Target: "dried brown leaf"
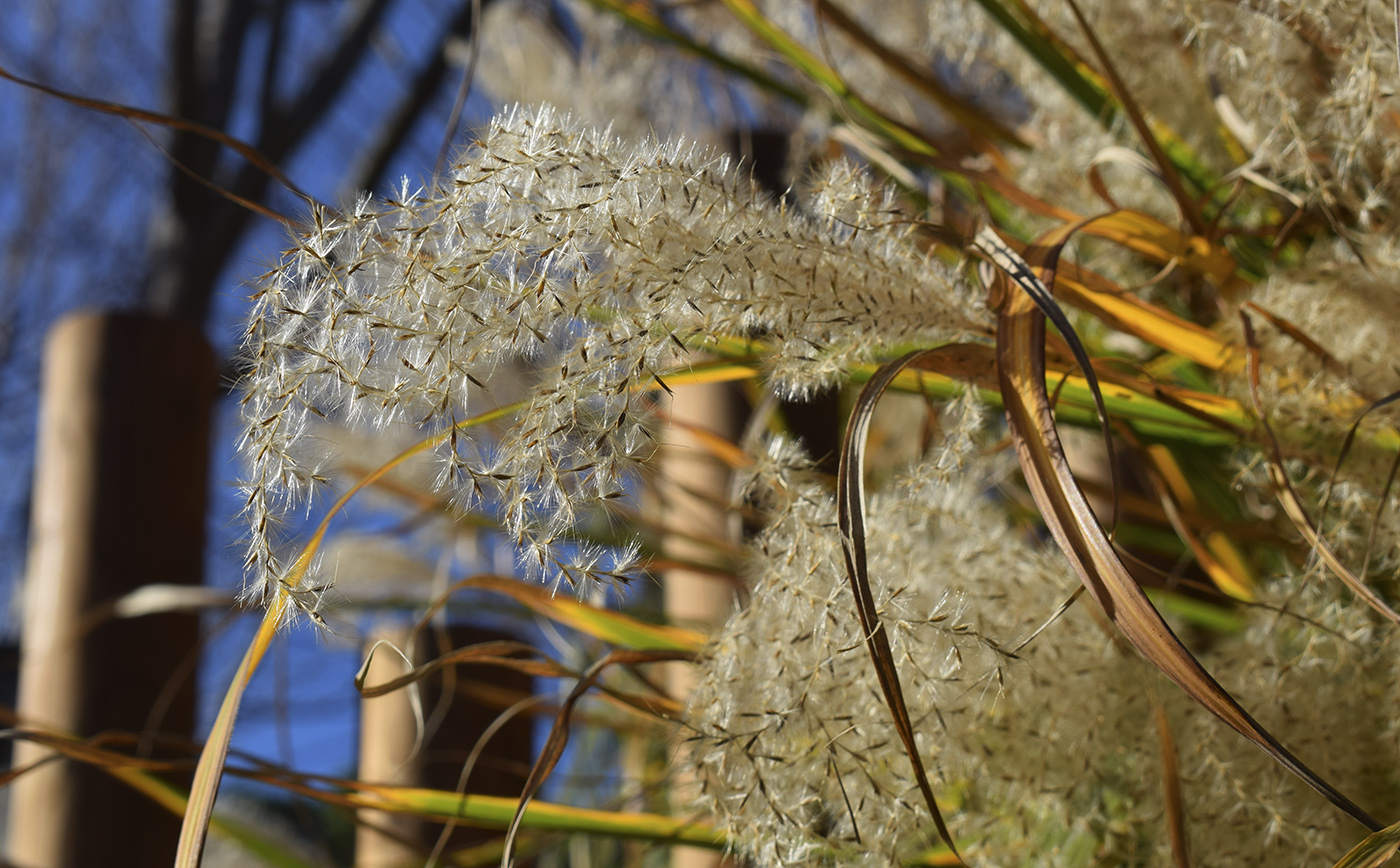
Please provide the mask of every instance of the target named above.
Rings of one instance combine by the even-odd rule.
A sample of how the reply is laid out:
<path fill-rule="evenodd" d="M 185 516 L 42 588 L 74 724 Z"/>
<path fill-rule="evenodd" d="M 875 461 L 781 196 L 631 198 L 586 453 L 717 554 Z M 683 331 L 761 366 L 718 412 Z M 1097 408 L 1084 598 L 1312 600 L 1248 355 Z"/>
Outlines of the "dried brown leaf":
<path fill-rule="evenodd" d="M 1210 712 L 1251 741 L 1365 827 L 1374 831 L 1382 827 L 1377 821 L 1305 765 L 1247 713 L 1181 643 L 1130 574 L 1104 532 L 1070 470 L 1057 433 L 1045 385 L 1044 355 L 1046 314 L 1037 305 L 1037 299 L 1049 299 L 1049 291 L 1018 256 L 1019 265 L 1003 269 L 1003 282 L 1014 281 L 1023 293 L 1006 286 L 998 319 L 998 356 L 1003 398 L 1013 439 L 1027 483 L 1053 537 L 1100 607 L 1139 652 Z"/>
<path fill-rule="evenodd" d="M 942 841 L 960 864 L 964 864 L 938 807 L 918 750 L 888 636 L 879 616 L 869 584 L 865 522 L 864 467 L 868 434 L 876 403 L 898 374 L 912 364 L 937 350 L 911 352 L 881 367 L 863 388 L 851 413 L 844 440 L 838 474 L 837 508 L 840 534 L 847 575 L 855 598 L 857 612 L 879 683 L 922 795 Z"/>

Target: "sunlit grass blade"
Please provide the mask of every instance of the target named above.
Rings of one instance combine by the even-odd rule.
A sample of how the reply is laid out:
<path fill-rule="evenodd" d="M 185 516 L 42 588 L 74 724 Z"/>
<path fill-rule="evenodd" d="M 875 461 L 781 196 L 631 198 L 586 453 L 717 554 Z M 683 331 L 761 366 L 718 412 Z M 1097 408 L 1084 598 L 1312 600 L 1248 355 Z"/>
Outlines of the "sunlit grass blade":
<path fill-rule="evenodd" d="M 1116 420 L 1128 422 L 1144 437 L 1204 445 L 1220 445 L 1238 442 L 1240 438 L 1226 428 L 1218 427 L 1152 396 L 1150 386 L 1145 386 L 1146 391 L 1138 391 L 1109 383 L 1102 385 L 1102 397 L 1109 414 Z M 1051 370 L 1046 375 L 1051 388 L 1059 387 L 1059 399 L 1054 408 L 1057 419 L 1088 428 L 1097 425 L 1091 388 L 1083 377 Z M 893 390 L 923 394 L 933 398 L 948 398 L 960 395 L 969 387 L 963 380 L 945 375 L 936 370 L 904 370 L 889 385 Z M 1178 392 L 1186 406 L 1205 417 L 1232 427 L 1248 420 L 1240 407 L 1234 400 L 1204 393 L 1183 392 Z M 867 383 L 878 369 L 872 365 L 860 365 L 851 370 L 851 380 L 856 383 Z M 979 389 L 979 395 L 992 406 L 999 407 L 1003 404 L 1000 392 L 993 389 Z"/>
<path fill-rule="evenodd" d="M 197 766 L 177 848 L 175 868 L 198 868 L 206 841 L 210 820 L 220 784 L 237 713 L 248 684 L 265 654 L 282 620 L 290 599 L 282 593 L 267 608 L 258 630 L 244 655 L 221 704 Z"/>
<path fill-rule="evenodd" d="M 1188 271 L 1210 277 L 1217 285 L 1224 286 L 1233 280 L 1238 266 L 1232 254 L 1224 247 L 1200 235 L 1187 235 L 1142 211 L 1124 208 L 1098 216 L 1081 230 L 1086 234 L 1111 240 L 1140 254 L 1150 261 L 1160 265 L 1176 262 Z"/>
<path fill-rule="evenodd" d="M 1098 274 L 1074 263 L 1066 263 L 1061 266 L 1055 287 L 1057 295 L 1066 302 L 1095 316 L 1106 324 L 1169 352 L 1175 353 L 1214 370 L 1226 369 L 1237 363 L 1237 350 L 1214 332 L 1140 299 Z M 1218 279 L 1228 279 L 1234 268 L 1234 261 L 1228 254 L 1198 238 L 1189 239 L 1144 215 L 1120 211 L 1082 221 L 1080 232 L 1112 240 L 1162 265 L 1179 259 L 1185 266 Z M 1018 253 L 1028 255 L 1027 247 L 1006 239 L 1000 239 Z"/>
<path fill-rule="evenodd" d="M 883 694 L 927 808 L 935 824 L 940 838 L 959 864 L 963 862 L 937 803 L 917 746 L 888 636 L 879 615 L 869 583 L 866 546 L 864 471 L 868 433 L 876 404 L 896 376 L 928 351 L 915 351 L 881 367 L 863 388 L 851 413 L 845 434 L 838 473 L 837 506 L 842 548 L 847 574 L 855 600 L 857 613 Z"/>
<path fill-rule="evenodd" d="M 408 448 L 356 483 L 339 498 L 322 519 L 317 528 L 281 581 L 273 598 L 267 602 L 267 608 L 258 630 L 245 653 L 225 695 L 198 763 L 177 849 L 175 868 L 198 868 L 219 787 L 238 710 L 247 686 L 265 655 L 272 640 L 294 603 L 294 595 L 303 592 L 299 586 L 324 541 L 330 522 L 356 494 L 411 458 L 434 447 L 459 431 L 506 417 L 519 410 L 524 404 L 517 403 L 480 414 L 451 427 Z"/>
<path fill-rule="evenodd" d="M 1023 293 L 1022 281 L 1040 283 L 1023 261 L 1015 270 L 1002 272 L 1006 287 L 998 320 L 998 369 L 1011 434 L 1028 486 L 1056 542 L 1100 607 L 1138 651 L 1203 707 L 1252 742 L 1358 822 L 1372 831 L 1382 828 L 1378 822 L 1289 752 L 1280 742 L 1252 718 L 1182 644 L 1129 573 L 1099 523 L 1067 463 L 1056 428 L 1045 384 L 1045 316 L 1033 299 L 1049 295 L 1043 284 Z"/>
<path fill-rule="evenodd" d="M 511 577 L 491 574 L 478 574 L 461 579 L 437 595 L 419 615 L 418 629 L 424 628 L 458 591 L 476 588 L 505 594 L 539 613 L 628 650 L 693 652 L 702 649 L 707 642 L 707 637 L 698 631 L 647 623 L 621 612 L 570 600 L 562 600 L 540 588 Z M 491 643 L 499 649 L 492 654 L 537 654 L 531 646 L 516 642 L 504 643 Z M 564 669 L 562 677 L 574 677 L 576 673 Z"/>
<path fill-rule="evenodd" d="M 1237 599 L 1251 601 L 1255 599 L 1253 570 L 1228 535 L 1218 530 L 1209 531 L 1203 536 L 1199 535 L 1183 520 L 1182 511 L 1197 512 L 1198 505 L 1188 479 L 1169 449 L 1159 444 L 1146 447 L 1144 467 L 1158 495 L 1167 518 L 1180 539 L 1187 544 L 1198 563 L 1220 590 Z"/>
<path fill-rule="evenodd" d="M 1229 368 L 1237 357 L 1236 350 L 1218 335 L 1124 291 L 1114 292 L 1106 287 L 1109 282 L 1074 264 L 1065 264 L 1056 288 L 1064 301 L 1095 316 L 1106 324 L 1163 349 L 1184 357 L 1213 370 Z"/>
<path fill-rule="evenodd" d="M 475 794 L 425 788 L 396 786 L 359 780 L 283 771 L 257 772 L 240 771 L 240 775 L 326 804 L 412 815 L 428 820 L 455 821 L 460 824 L 499 829 L 508 829 L 519 808 L 518 798 Z M 720 832 L 706 823 L 650 813 L 589 809 L 532 800 L 521 815 L 520 829 L 543 831 L 606 835 L 634 840 L 688 845 L 711 849 L 726 849 L 730 844 Z"/>
<path fill-rule="evenodd" d="M 687 845 L 717 850 L 726 848 L 726 840 L 722 834 L 707 824 L 654 814 L 586 809 L 531 800 L 521 815 L 519 827 L 523 829 L 605 835 L 634 840 Z M 348 797 L 355 806 L 391 812 L 412 814 L 424 818 L 463 821 L 493 828 L 508 828 L 520 804 L 518 799 L 425 789 L 394 787 L 347 781 L 356 790 Z"/>
<path fill-rule="evenodd" d="M 254 828 L 237 821 L 216 814 L 211 817 L 210 826 L 211 831 L 242 847 L 246 851 L 274 868 L 310 868 L 311 863 L 299 859 L 281 842 L 268 840 Z M 177 816 L 183 816 L 190 803 L 187 795 L 156 777 L 134 770 L 107 767 L 107 771 L 164 806 Z"/>
<path fill-rule="evenodd" d="M 57 732 L 33 730 L 17 732 L 15 736 L 41 744 L 73 760 L 97 767 L 141 793 L 178 817 L 184 816 L 189 805 L 189 795 L 148 770 L 180 766 L 176 763 L 144 759 L 109 750 L 97 744 Z M 211 817 L 209 825 L 211 831 L 237 844 L 275 868 L 309 868 L 308 864 L 287 851 L 284 845 L 267 839 L 256 830 L 236 821 L 216 814 Z M 19 776 L 36 768 L 41 763 L 10 770 L 0 777 L 0 786 L 6 785 Z"/>
<path fill-rule="evenodd" d="M 716 360 L 688 365 L 683 368 L 666 373 L 664 377 L 667 384 L 672 386 L 709 384 L 756 379 L 760 376 L 760 369 L 755 365 L 736 364 L 726 360 Z"/>
<path fill-rule="evenodd" d="M 472 581 L 472 586 L 506 594 L 539 614 L 627 650 L 698 652 L 707 644 L 708 637 L 700 632 L 676 627 L 649 624 L 626 614 L 550 594 L 542 588 L 501 576 L 477 576 Z"/>
<path fill-rule="evenodd" d="M 1220 445 L 1238 442 L 1253 420 L 1234 399 L 1180 388 L 1165 392 L 1163 387 L 1142 379 L 1129 388 L 1125 380 L 1118 378 L 1102 387 L 1102 398 L 1111 416 L 1129 422 L 1145 437 L 1203 445 Z M 890 389 L 944 399 L 962 395 L 970 383 L 979 389 L 979 396 L 992 406 L 1001 407 L 1001 396 L 990 374 L 995 350 L 990 345 L 962 344 L 956 353 L 939 357 L 929 356 L 913 370 L 903 370 L 891 381 Z M 1046 375 L 1055 385 L 1063 381 L 1055 411 L 1061 420 L 1077 425 L 1096 425 L 1093 396 L 1084 377 L 1053 370 Z M 760 341 L 716 336 L 705 342 L 706 350 L 735 359 L 759 357 L 769 349 Z M 866 384 L 880 368 L 876 364 L 858 364 L 849 369 L 850 382 Z M 1075 267 L 1068 263 L 1061 266 L 1060 286 L 1066 284 Z"/>

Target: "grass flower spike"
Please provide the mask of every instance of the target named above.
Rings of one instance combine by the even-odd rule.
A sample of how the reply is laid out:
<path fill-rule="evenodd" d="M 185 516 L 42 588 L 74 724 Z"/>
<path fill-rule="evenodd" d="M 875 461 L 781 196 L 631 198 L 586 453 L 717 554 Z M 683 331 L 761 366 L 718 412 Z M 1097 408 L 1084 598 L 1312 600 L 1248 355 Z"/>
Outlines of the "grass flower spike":
<path fill-rule="evenodd" d="M 1076 584 L 1068 565 L 1056 551 L 1032 542 L 1006 519 L 993 493 L 1010 468 L 974 451 L 977 415 L 945 413 L 945 445 L 919 466 L 902 472 L 870 500 L 872 590 L 889 634 L 918 739 L 954 837 L 970 865 L 1175 865 L 1167 834 L 1161 750 L 1153 717 L 1160 706 L 1177 734 L 1184 818 L 1194 849 L 1234 866 L 1328 864 L 1355 842 L 1356 824 L 1201 708 L 1123 645 L 1082 603 L 1050 620 Z M 760 866 L 913 864 L 939 843 L 888 715 L 843 576 L 831 494 L 780 443 L 756 464 L 748 492 L 775 517 L 754 547 L 750 570 L 754 597 L 718 636 L 686 717 L 701 813 L 714 817 L 743 854 Z M 1264 601 L 1201 657 L 1241 700 L 1258 709 L 1282 737 L 1370 804 L 1393 798 L 1395 751 L 1378 708 L 1366 703 L 1343 715 L 1358 692 L 1368 697 L 1391 696 L 1397 682 L 1390 655 L 1365 652 L 1377 640 L 1373 615 L 1316 581 L 1299 590 L 1287 579 L 1262 590 Z"/>
<path fill-rule="evenodd" d="M 679 361 L 681 349 L 712 335 L 759 338 L 772 348 L 769 374 L 778 391 L 795 396 L 832 383 L 852 364 L 891 343 L 945 340 L 979 325 L 983 314 L 959 279 L 913 244 L 910 225 L 886 194 L 840 166 L 815 188 L 810 210 L 772 202 L 731 161 L 682 144 L 624 145 L 605 132 L 582 128 L 548 110 L 517 110 L 497 120 L 440 184 L 384 201 L 364 200 L 348 213 L 317 212 L 294 248 L 261 280 L 244 347 L 254 367 L 244 400 L 251 595 L 267 596 L 283 571 L 274 533 L 279 518 L 318 487 L 328 457 L 307 433 L 312 418 L 325 415 L 372 428 L 407 422 L 439 434 L 497 401 L 483 385 L 502 367 L 525 363 L 534 378 L 514 423 L 487 449 L 449 433 L 438 450 L 438 485 L 465 507 L 487 501 L 519 544 L 523 563 L 538 577 L 583 588 L 601 572 L 620 576 L 628 567 L 574 562 L 568 531 L 580 512 L 626 495 L 628 472 L 652 451 L 646 391 L 663 387 L 657 377 Z"/>

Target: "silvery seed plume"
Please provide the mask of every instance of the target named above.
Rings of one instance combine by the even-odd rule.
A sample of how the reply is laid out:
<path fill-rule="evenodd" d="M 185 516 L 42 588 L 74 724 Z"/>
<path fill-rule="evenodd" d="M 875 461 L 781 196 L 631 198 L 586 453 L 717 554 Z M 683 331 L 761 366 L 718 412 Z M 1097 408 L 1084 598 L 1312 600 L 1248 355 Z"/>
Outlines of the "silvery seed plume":
<path fill-rule="evenodd" d="M 1194 849 L 1227 866 L 1331 863 L 1358 840 L 1355 824 L 1168 683 L 1091 616 L 1087 597 L 1025 644 L 1076 585 L 1065 561 L 1011 524 L 993 493 L 1008 465 L 976 454 L 973 419 L 945 413 L 946 444 L 920 466 L 904 471 L 871 496 L 869 515 L 872 590 L 887 628 L 920 747 L 954 836 L 971 864 L 1005 866 L 1175 865 L 1167 834 L 1156 708 L 1163 706 L 1175 731 L 1187 827 Z M 716 638 L 686 715 L 699 811 L 715 818 L 743 854 L 765 868 L 813 864 L 864 866 L 908 864 L 937 841 L 879 690 L 842 569 L 831 494 L 780 441 L 755 463 L 747 497 L 775 519 L 756 541 L 750 566 L 754 596 Z M 1245 611 L 1238 635 L 1217 635 L 1201 659 L 1275 733 L 1369 805 L 1393 802 L 1395 749 L 1378 697 L 1394 695 L 1396 673 L 1388 636 L 1365 606 L 1345 601 L 1335 586 L 1288 577 L 1261 588 L 1261 605 Z"/>
<path fill-rule="evenodd" d="M 1073 589 L 1075 580 L 1061 558 L 1027 544 L 989 494 L 1008 465 L 974 456 L 964 422 L 951 426 L 950 447 L 872 495 L 869 514 L 872 589 L 890 637 L 920 748 L 939 794 L 962 803 L 946 815 L 971 864 L 1013 864 L 1089 834 L 1094 786 L 1075 792 L 1074 784 L 1093 770 L 1104 784 L 1129 785 L 1141 777 L 1147 698 L 1125 689 L 1144 675 L 1141 664 L 1116 652 L 1110 639 L 1079 610 L 1057 625 L 1052 637 L 1012 654 Z M 695 805 L 715 820 L 759 866 L 904 864 L 938 842 L 873 673 L 842 567 L 832 496 L 776 445 L 751 488 L 777 519 L 756 542 L 751 567 L 753 599 L 719 634 L 687 712 L 692 760 L 702 789 Z M 1127 804 L 1113 818 L 1131 828 L 1146 822 L 1141 805 Z M 1094 701 L 1094 676 L 1120 688 L 1111 702 Z M 1084 717 L 1106 708 L 1112 712 L 1099 727 L 1086 727 Z M 1111 854 L 1121 845 L 1096 834 L 1093 845 Z M 1078 806 L 1090 809 L 1079 821 L 1066 819 Z M 1116 748 L 1125 743 L 1134 749 L 1125 763 Z"/>
<path fill-rule="evenodd" d="M 438 486 L 464 508 L 492 508 L 518 544 L 522 564 L 547 581 L 584 587 L 601 574 L 620 578 L 631 565 L 573 556 L 569 529 L 581 512 L 628 495 L 629 473 L 652 452 L 648 395 L 688 345 L 702 347 L 707 336 L 749 337 L 764 342 L 770 381 L 784 395 L 801 395 L 834 382 L 888 343 L 944 341 L 985 323 L 985 314 L 953 271 L 926 256 L 890 195 L 847 167 L 837 167 L 802 208 L 768 199 L 730 159 L 681 143 L 624 144 L 605 131 L 584 128 L 548 109 L 517 109 L 497 118 L 441 182 L 383 199 L 365 199 L 345 212 L 318 210 L 280 262 L 259 281 L 243 347 L 253 367 L 243 397 L 250 596 L 266 597 L 284 572 L 275 534 L 280 516 L 308 499 L 332 457 L 308 434 L 311 420 L 322 415 L 369 429 L 410 422 L 428 434 L 445 431 L 497 402 L 482 386 L 496 370 L 523 362 L 535 373 L 514 421 L 488 444 L 453 431 L 438 451 Z"/>

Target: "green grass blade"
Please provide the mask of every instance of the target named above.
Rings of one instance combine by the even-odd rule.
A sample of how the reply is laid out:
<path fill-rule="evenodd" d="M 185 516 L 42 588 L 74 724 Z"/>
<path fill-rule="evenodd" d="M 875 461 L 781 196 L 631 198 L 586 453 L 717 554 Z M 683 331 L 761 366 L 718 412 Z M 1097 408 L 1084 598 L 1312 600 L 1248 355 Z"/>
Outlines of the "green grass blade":
<path fill-rule="evenodd" d="M 801 106 L 806 106 L 809 100 L 806 94 L 768 75 L 757 68 L 730 58 L 691 39 L 670 27 L 656 15 L 650 6 L 624 0 L 588 0 L 596 7 L 616 14 L 625 22 L 639 31 L 655 39 L 675 45 L 724 69 L 750 81 L 762 89 L 783 97 Z"/>
<path fill-rule="evenodd" d="M 707 824 L 655 814 L 609 811 L 580 808 L 532 800 L 525 808 L 520 825 L 522 829 L 605 835 L 633 840 L 672 844 L 682 844 L 715 850 L 724 850 L 728 843 L 721 833 Z M 359 792 L 349 797 L 358 806 L 389 812 L 412 814 L 421 817 L 472 823 L 493 828 L 507 828 L 515 815 L 519 799 L 415 788 L 390 787 L 361 784 Z"/>
<path fill-rule="evenodd" d="M 1123 108 L 1114 97 L 1108 83 L 1051 32 L 1037 19 L 1029 21 L 1009 8 L 1003 0 L 975 0 L 979 5 L 1010 35 L 1077 101 L 1107 129 L 1112 129 L 1123 119 Z M 1174 166 L 1202 192 L 1217 189 L 1218 175 L 1204 163 L 1191 147 L 1168 127 L 1156 121 L 1149 121 L 1152 134 Z"/>

